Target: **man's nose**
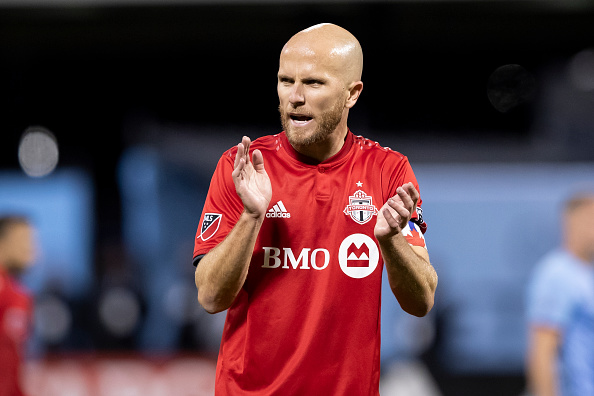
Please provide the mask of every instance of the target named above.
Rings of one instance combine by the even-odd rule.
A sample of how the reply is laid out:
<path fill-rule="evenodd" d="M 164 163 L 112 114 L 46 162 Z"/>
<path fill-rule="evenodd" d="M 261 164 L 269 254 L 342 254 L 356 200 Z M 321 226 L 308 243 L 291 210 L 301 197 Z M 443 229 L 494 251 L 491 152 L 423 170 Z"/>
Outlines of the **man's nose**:
<path fill-rule="evenodd" d="M 303 89 L 303 85 L 298 83 L 295 83 L 291 89 L 291 91 L 289 97 L 289 101 L 293 107 L 298 107 L 304 104 L 305 102 L 304 94 Z"/>

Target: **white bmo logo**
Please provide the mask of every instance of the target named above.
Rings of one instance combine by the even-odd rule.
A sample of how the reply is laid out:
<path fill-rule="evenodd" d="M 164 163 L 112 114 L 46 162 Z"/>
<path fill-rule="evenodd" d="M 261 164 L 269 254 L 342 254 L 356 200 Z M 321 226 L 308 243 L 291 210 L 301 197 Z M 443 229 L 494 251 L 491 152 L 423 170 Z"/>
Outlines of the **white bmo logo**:
<path fill-rule="evenodd" d="M 342 270 L 348 277 L 359 279 L 369 276 L 376 268 L 379 262 L 379 251 L 377 246 L 372 238 L 364 234 L 352 234 L 345 238 L 341 244 L 339 250 L 339 263 Z"/>

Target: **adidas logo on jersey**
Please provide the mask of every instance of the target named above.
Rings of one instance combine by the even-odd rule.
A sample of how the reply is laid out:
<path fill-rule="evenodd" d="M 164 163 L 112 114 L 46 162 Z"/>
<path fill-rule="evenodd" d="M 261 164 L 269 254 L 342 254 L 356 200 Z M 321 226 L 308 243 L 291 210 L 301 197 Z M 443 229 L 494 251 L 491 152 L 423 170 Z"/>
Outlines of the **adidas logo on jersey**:
<path fill-rule="evenodd" d="M 284 205 L 282 201 L 278 201 L 266 214 L 267 219 L 268 218 L 289 218 L 292 216 L 291 215 L 287 210 Z"/>

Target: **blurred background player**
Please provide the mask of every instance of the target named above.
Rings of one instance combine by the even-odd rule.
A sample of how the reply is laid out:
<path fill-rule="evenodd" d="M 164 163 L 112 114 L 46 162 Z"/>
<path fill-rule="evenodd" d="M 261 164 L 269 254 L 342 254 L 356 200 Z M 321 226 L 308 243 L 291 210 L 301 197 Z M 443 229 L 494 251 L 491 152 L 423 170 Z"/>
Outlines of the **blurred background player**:
<path fill-rule="evenodd" d="M 546 255 L 537 266 L 529 287 L 528 307 L 529 341 L 527 359 L 527 377 L 532 396 L 575 396 L 594 395 L 594 190 L 574 194 L 564 205 L 562 220 L 563 245 Z"/>
<path fill-rule="evenodd" d="M 0 396 L 23 396 L 21 385 L 21 368 L 25 342 L 28 336 L 32 307 L 32 301 L 26 290 L 19 283 L 18 276 L 31 265 L 35 256 L 32 227 L 26 217 L 9 216 L 0 218 Z"/>

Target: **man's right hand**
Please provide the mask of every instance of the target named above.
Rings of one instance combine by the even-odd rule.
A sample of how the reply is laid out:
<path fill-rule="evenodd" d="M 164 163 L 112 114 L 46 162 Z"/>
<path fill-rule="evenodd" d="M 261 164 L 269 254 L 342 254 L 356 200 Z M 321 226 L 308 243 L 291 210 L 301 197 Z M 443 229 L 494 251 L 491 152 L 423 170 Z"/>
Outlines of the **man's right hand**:
<path fill-rule="evenodd" d="M 244 211 L 226 237 L 203 257 L 195 272 L 195 281 L 198 291 L 198 300 L 207 312 L 214 313 L 220 312 L 229 308 L 241 290 L 246 280 L 256 241 L 272 196 L 271 182 L 264 168 L 263 156 L 260 150 L 254 150 L 250 159 L 249 151 L 251 140 L 244 136 L 237 149 L 232 176 L 236 190 L 244 206 Z"/>
<path fill-rule="evenodd" d="M 249 149 L 251 142 L 250 137 L 244 136 L 239 144 L 234 164 L 234 169 L 232 176 L 235 185 L 236 191 L 243 203 L 245 212 L 255 218 L 263 219 L 270 202 L 272 195 L 272 190 L 270 180 L 265 170 L 264 165 L 263 156 L 260 150 L 253 150 L 251 161 L 249 154 Z"/>

